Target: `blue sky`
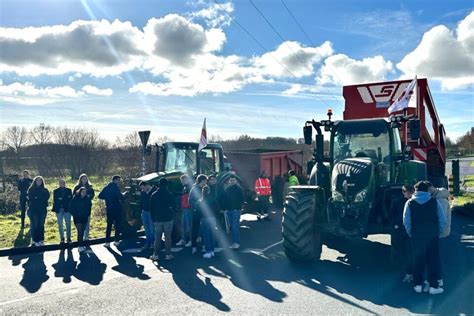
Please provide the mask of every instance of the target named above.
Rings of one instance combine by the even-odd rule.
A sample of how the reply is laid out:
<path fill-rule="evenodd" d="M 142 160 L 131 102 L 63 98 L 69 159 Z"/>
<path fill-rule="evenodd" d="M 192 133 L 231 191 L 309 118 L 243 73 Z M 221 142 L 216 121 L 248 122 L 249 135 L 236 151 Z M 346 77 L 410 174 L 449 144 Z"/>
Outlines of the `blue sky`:
<path fill-rule="evenodd" d="M 474 14 L 468 1 L 279 1 L 125 1 L 121 0 L 45 1 L 3 0 L 0 4 L 0 111 L 2 128 L 12 125 L 31 127 L 43 123 L 55 126 L 84 127 L 98 130 L 107 139 L 112 140 L 134 131 L 148 129 L 152 131 L 152 139 L 165 135 L 177 140 L 196 140 L 199 136 L 203 117 L 207 117 L 208 134 L 229 138 L 239 135 L 301 137 L 301 127 L 307 119 L 324 117 L 327 107 L 333 107 L 335 120 L 341 117 L 343 108 L 342 85 L 418 77 L 428 78 L 438 112 L 450 138 L 460 137 L 474 125 L 474 59 Z"/>

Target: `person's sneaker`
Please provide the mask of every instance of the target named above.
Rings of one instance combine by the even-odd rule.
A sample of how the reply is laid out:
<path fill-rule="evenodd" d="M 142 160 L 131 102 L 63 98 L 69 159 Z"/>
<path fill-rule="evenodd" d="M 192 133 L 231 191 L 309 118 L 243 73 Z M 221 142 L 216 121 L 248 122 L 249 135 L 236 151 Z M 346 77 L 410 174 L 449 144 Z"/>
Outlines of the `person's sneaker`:
<path fill-rule="evenodd" d="M 215 255 L 214 251 L 211 252 L 212 257 L 216 256 Z"/>
<path fill-rule="evenodd" d="M 185 245 L 186 244 L 185 240 L 181 239 L 180 241 L 176 243 L 177 244 L 175 245 L 180 247 Z"/>
<path fill-rule="evenodd" d="M 79 246 L 81 247 L 78 247 L 78 252 L 81 253 L 85 251 L 87 249 L 83 246 Z"/>
<path fill-rule="evenodd" d="M 428 282 L 428 281 L 425 280 L 423 284 L 423 292 L 425 293 L 429 292 L 430 286 Z"/>
<path fill-rule="evenodd" d="M 206 251 L 205 246 L 202 246 L 202 251 L 200 252 L 205 253 Z"/>
<path fill-rule="evenodd" d="M 63 240 L 62 238 L 60 241 L 60 244 L 64 244 L 65 242 L 64 238 Z"/>
<path fill-rule="evenodd" d="M 154 261 L 158 261 L 159 260 L 159 256 L 155 254 L 151 255 L 153 256 L 150 256 L 150 260 Z"/>
<path fill-rule="evenodd" d="M 39 244 L 39 246 L 44 246 L 44 241 L 40 241 Z"/>
<path fill-rule="evenodd" d="M 120 246 L 121 242 L 119 241 L 115 241 L 114 244 L 115 248 L 116 247 Z"/>
<path fill-rule="evenodd" d="M 413 281 L 413 275 L 409 274 L 406 274 L 403 279 L 402 282 L 407 283 L 409 283 Z"/>
<path fill-rule="evenodd" d="M 235 244 L 235 245 L 233 249 L 237 249 L 236 250 L 240 248 L 240 244 L 236 243 Z"/>
<path fill-rule="evenodd" d="M 435 295 L 436 294 L 440 294 L 444 292 L 444 289 L 439 287 L 437 288 L 430 287 L 429 290 L 429 294 Z"/>
<path fill-rule="evenodd" d="M 237 243 L 234 243 L 230 245 L 229 248 L 232 249 L 237 249 L 235 248 L 236 244 Z"/>
<path fill-rule="evenodd" d="M 212 252 L 206 252 L 203 256 L 203 258 L 209 259 L 213 257 Z"/>
<path fill-rule="evenodd" d="M 198 248 L 194 247 L 192 249 L 192 254 L 196 254 L 197 253 L 197 249 Z"/>
<path fill-rule="evenodd" d="M 443 287 L 444 286 L 444 282 L 443 279 L 439 279 L 438 282 L 438 287 Z"/>
<path fill-rule="evenodd" d="M 190 241 L 186 243 L 185 246 L 186 247 L 191 247 L 192 243 L 191 241 Z"/>
<path fill-rule="evenodd" d="M 413 288 L 416 293 L 421 293 L 422 291 L 422 286 L 420 285 L 415 285 L 417 286 L 413 286 L 415 287 Z"/>
<path fill-rule="evenodd" d="M 103 245 L 108 248 L 110 247 L 110 243 L 108 242 L 107 242 Z"/>
<path fill-rule="evenodd" d="M 167 255 L 166 254 L 165 260 L 167 260 L 168 261 L 173 259 L 175 257 L 171 254 Z"/>
<path fill-rule="evenodd" d="M 201 237 L 197 237 L 196 242 L 198 243 L 202 242 L 202 238 Z"/>
<path fill-rule="evenodd" d="M 68 245 L 69 244 L 73 242 L 72 241 L 69 237 L 67 240 Z"/>

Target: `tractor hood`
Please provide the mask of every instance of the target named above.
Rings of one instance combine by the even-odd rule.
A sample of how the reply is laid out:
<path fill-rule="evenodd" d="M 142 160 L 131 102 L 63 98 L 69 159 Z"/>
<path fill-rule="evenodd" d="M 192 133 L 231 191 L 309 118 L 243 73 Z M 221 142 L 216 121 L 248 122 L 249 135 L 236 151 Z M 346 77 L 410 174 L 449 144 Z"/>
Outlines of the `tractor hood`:
<path fill-rule="evenodd" d="M 348 196 L 353 196 L 362 190 L 368 188 L 371 179 L 373 174 L 374 165 L 369 158 L 348 158 L 336 163 L 333 168 L 331 181 L 332 189 L 337 191 L 343 194 L 347 193 Z"/>
<path fill-rule="evenodd" d="M 156 182 L 161 178 L 166 177 L 167 179 L 174 178 L 178 178 L 184 173 L 180 172 L 155 172 L 153 173 L 147 174 L 135 179 L 136 181 L 141 182 L 139 181 L 152 182 Z"/>

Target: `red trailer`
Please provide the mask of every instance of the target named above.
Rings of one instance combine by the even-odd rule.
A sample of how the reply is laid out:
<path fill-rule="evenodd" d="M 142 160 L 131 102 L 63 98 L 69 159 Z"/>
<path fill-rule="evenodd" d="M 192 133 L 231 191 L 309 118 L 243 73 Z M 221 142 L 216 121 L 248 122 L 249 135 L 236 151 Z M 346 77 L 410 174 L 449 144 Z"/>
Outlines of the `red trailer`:
<path fill-rule="evenodd" d="M 231 164 L 231 167 L 241 179 L 245 190 L 254 191 L 255 180 L 259 177 L 260 173 L 265 170 L 269 174 L 272 185 L 273 202 L 282 204 L 283 182 L 283 177 L 290 170 L 294 170 L 297 175 L 301 175 L 303 170 L 303 150 L 261 149 L 244 149 L 240 150 L 225 150 L 225 155 L 227 162 Z"/>
<path fill-rule="evenodd" d="M 446 154 L 446 136 L 443 124 L 441 124 L 428 84 L 427 79 L 417 79 L 416 87 L 409 106 L 406 110 L 407 114 L 411 114 L 420 119 L 420 139 L 416 141 L 411 141 L 409 127 L 404 124 L 400 130 L 402 144 L 410 147 L 413 156 L 415 160 L 423 161 L 427 163 L 428 177 L 438 183 L 442 180 L 444 185 Z M 400 97 L 405 89 L 412 80 L 394 81 L 362 84 L 346 86 L 343 87 L 343 94 L 345 101 L 345 107 L 343 116 L 344 120 L 384 117 L 389 117 L 388 108 L 392 103 Z M 395 112 L 394 114 L 400 114 L 403 112 Z"/>

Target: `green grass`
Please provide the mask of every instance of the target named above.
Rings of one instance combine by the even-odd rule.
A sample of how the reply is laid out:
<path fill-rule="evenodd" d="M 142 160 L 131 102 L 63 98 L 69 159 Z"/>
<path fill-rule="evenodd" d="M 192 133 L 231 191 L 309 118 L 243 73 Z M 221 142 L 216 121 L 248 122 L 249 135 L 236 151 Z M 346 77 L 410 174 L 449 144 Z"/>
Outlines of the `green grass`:
<path fill-rule="evenodd" d="M 462 206 L 469 203 L 474 203 L 474 193 L 470 192 L 465 192 L 460 196 L 455 198 L 455 205 L 458 206 Z"/>
<path fill-rule="evenodd" d="M 22 232 L 19 226 L 21 226 L 20 211 L 18 211 L 14 214 L 6 215 L 0 215 L 0 248 L 23 247 L 28 246 L 30 242 L 29 227 L 29 220 L 27 216 L 25 228 Z M 90 229 L 90 238 L 105 237 L 106 220 L 101 211 L 103 204 L 97 197 L 98 193 L 110 179 L 102 177 L 91 177 L 91 182 L 95 191 L 96 196 L 93 201 Z M 45 183 L 51 194 L 50 203 L 45 224 L 45 243 L 60 243 L 59 232 L 55 213 L 51 211 L 52 203 L 52 191 L 58 187 L 58 178 L 46 178 Z M 72 189 L 77 180 L 66 180 L 67 186 Z M 76 241 L 76 230 L 72 222 L 72 238 Z"/>
<path fill-rule="evenodd" d="M 471 161 L 470 163 L 470 167 L 474 167 L 474 161 Z"/>
<path fill-rule="evenodd" d="M 470 188 L 468 187 L 474 187 L 474 175 L 467 175 L 463 177 L 463 183 L 466 187 Z"/>

